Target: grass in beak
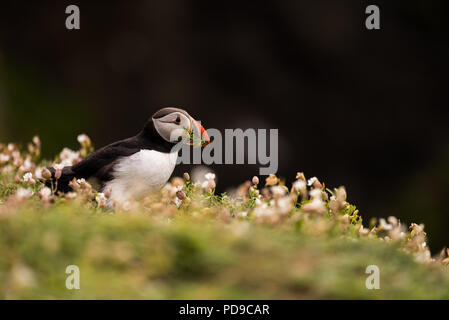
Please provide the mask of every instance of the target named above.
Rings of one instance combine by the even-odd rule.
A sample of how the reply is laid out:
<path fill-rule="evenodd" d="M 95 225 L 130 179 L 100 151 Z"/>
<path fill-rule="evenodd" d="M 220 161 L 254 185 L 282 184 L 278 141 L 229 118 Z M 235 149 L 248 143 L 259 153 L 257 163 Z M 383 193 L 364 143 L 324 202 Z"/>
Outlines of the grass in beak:
<path fill-rule="evenodd" d="M 184 128 L 185 132 L 185 136 L 187 139 L 187 144 L 191 146 L 199 146 L 199 147 L 203 146 L 207 144 L 207 141 L 205 140 L 196 138 L 195 135 L 194 130 L 189 130 L 191 129 Z"/>

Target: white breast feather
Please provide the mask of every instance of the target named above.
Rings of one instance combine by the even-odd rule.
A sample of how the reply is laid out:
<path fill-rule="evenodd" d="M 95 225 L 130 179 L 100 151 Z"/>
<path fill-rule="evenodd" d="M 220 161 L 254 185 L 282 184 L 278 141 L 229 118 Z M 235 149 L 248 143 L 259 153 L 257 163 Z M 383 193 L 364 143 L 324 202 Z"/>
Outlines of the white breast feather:
<path fill-rule="evenodd" d="M 162 187 L 169 179 L 175 167 L 177 158 L 177 153 L 164 153 L 153 150 L 142 150 L 128 157 L 121 158 L 115 166 L 113 173 L 113 179 L 106 184 L 105 188 L 110 188 L 111 192 L 110 200 L 122 203 L 131 199 L 140 199 L 146 196 L 152 192 Z"/>

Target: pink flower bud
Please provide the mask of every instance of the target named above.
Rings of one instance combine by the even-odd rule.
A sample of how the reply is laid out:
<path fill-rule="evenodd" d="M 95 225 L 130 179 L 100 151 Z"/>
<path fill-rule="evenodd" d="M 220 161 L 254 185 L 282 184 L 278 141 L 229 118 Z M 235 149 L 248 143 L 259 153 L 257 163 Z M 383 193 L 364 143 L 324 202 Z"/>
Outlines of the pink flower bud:
<path fill-rule="evenodd" d="M 104 194 L 106 198 L 110 198 L 112 190 L 110 189 L 112 188 L 105 188 L 104 193 Z"/>
<path fill-rule="evenodd" d="M 214 180 L 212 179 L 211 178 L 208 182 L 208 186 L 210 189 L 214 189 L 216 186 L 216 184 Z"/>
<path fill-rule="evenodd" d="M 255 185 L 258 185 L 259 183 L 259 178 L 256 176 L 255 175 L 252 179 L 252 183 Z"/>
<path fill-rule="evenodd" d="M 183 200 L 186 198 L 186 193 L 185 195 L 184 191 L 180 190 L 176 192 L 176 195 L 178 199 Z"/>
<path fill-rule="evenodd" d="M 34 144 L 35 144 L 37 148 L 40 148 L 41 144 L 40 138 L 38 136 L 34 136 L 32 140 Z"/>
<path fill-rule="evenodd" d="M 55 173 L 55 179 L 58 180 L 62 175 L 62 170 L 56 170 Z"/>

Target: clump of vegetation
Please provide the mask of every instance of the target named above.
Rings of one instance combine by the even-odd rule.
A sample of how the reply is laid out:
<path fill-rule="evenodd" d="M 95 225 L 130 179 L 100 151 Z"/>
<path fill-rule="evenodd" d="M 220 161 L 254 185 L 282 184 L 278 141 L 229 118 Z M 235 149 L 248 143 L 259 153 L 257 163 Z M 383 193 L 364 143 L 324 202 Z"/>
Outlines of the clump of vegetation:
<path fill-rule="evenodd" d="M 199 181 L 193 181 L 188 173 L 171 179 L 161 190 L 142 200 L 114 203 L 109 199 L 110 190 L 97 191 L 84 179 L 72 180 L 72 193 L 56 194 L 56 186 L 46 187 L 44 181 L 50 178 L 47 166 L 53 166 L 56 171 L 80 161 L 94 150 L 87 135 L 79 135 L 80 150 L 74 151 L 66 148 L 51 162 L 40 159 L 41 142 L 36 136 L 24 152 L 14 144 L 0 145 L 0 298 L 127 298 L 184 299 L 271 298 L 449 298 L 449 276 L 445 269 L 449 259 L 445 250 L 437 257 L 432 257 L 427 247 L 424 225 L 412 224 L 407 228 L 395 216 L 364 224 L 357 208 L 348 202 L 345 187 L 329 189 L 315 177 L 308 179 L 299 171 L 292 186 L 287 186 L 275 175 L 268 176 L 262 183 L 257 176 L 239 186 L 233 195 L 215 193 L 215 175 L 209 172 Z M 381 276 L 381 289 L 369 291 L 364 284 L 368 275 L 364 272 L 369 265 L 378 265 Z M 79 266 L 81 290 L 66 289 L 66 268 L 69 264 Z"/>

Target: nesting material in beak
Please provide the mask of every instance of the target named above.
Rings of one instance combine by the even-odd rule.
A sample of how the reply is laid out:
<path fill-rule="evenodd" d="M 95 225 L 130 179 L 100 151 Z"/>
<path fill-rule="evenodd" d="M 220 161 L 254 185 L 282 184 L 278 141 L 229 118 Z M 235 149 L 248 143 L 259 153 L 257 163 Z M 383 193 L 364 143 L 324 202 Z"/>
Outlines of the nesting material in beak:
<path fill-rule="evenodd" d="M 190 118 L 190 130 L 188 130 L 188 133 L 190 137 L 189 145 L 198 145 L 205 146 L 209 144 L 210 143 L 210 139 L 206 131 L 202 125 L 191 117 Z"/>

